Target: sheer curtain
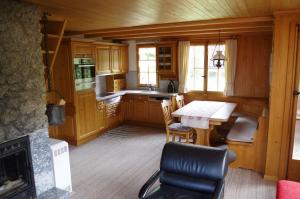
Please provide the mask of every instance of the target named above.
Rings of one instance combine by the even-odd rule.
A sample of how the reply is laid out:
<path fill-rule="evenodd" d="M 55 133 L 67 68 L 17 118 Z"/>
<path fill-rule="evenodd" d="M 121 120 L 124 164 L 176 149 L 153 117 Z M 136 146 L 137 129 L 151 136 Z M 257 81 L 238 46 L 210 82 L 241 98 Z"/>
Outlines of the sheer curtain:
<path fill-rule="evenodd" d="M 189 55 L 190 41 L 179 41 L 178 50 L 178 71 L 179 83 L 179 87 L 178 89 L 179 93 L 184 93 L 188 91 L 187 84 L 188 73 Z"/>
<path fill-rule="evenodd" d="M 236 70 L 237 49 L 237 40 L 231 39 L 225 41 L 225 55 L 226 59 L 225 64 L 225 84 L 224 95 L 229 96 L 233 96 L 234 94 L 234 85 Z"/>

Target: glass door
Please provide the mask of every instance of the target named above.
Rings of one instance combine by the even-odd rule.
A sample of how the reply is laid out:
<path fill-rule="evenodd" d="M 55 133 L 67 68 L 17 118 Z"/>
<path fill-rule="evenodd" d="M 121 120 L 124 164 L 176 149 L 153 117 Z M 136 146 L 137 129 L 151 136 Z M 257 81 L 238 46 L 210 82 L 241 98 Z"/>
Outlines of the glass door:
<path fill-rule="evenodd" d="M 290 153 L 289 159 L 288 166 L 287 178 L 291 180 L 300 181 L 300 79 L 300 43 L 298 31 L 297 32 L 295 46 L 296 44 L 296 52 L 295 50 L 296 58 L 296 68 L 293 98 L 293 117 L 291 121 L 292 123 L 292 131 Z M 299 30 L 299 24 L 298 26 L 297 30 L 298 28 Z"/>

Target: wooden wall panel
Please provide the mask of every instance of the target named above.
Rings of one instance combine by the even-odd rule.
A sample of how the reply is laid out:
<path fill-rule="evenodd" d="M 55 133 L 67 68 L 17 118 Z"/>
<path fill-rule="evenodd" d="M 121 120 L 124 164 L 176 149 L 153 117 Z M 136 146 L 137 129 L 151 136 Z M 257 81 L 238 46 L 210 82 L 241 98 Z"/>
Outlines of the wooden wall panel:
<path fill-rule="evenodd" d="M 275 19 L 274 40 L 274 50 L 272 69 L 272 77 L 270 101 L 270 113 L 268 137 L 267 159 L 266 160 L 265 178 L 274 180 L 286 178 L 288 161 L 290 139 L 291 133 L 291 116 L 293 85 L 293 81 L 295 68 L 294 59 L 296 22 L 300 23 L 300 14 L 295 14 L 291 13 L 287 14 L 277 15 Z"/>
<path fill-rule="evenodd" d="M 269 78 L 270 60 L 272 44 L 272 35 L 268 34 L 258 35 L 244 35 L 239 37 L 238 42 L 237 67 L 236 72 L 235 89 L 234 96 L 251 97 L 261 97 L 265 98 L 269 96 Z"/>

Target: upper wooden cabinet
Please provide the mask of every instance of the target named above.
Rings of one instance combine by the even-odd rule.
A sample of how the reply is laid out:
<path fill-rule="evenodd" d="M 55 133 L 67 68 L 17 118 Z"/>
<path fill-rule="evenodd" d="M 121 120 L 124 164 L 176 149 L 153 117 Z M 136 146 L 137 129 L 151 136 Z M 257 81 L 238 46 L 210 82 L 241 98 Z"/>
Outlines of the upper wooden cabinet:
<path fill-rule="evenodd" d="M 128 54 L 128 46 L 121 46 L 121 57 L 120 55 L 121 61 L 121 72 L 127 73 L 129 69 L 128 68 L 128 59 L 129 61 Z"/>
<path fill-rule="evenodd" d="M 157 51 L 157 64 L 158 72 L 162 80 L 163 79 L 176 79 L 177 77 L 177 43 L 175 42 L 164 42 L 158 44 L 156 49 Z"/>
<path fill-rule="evenodd" d="M 114 73 L 119 73 L 121 70 L 121 47 L 117 46 L 112 46 L 111 49 L 111 71 Z"/>
<path fill-rule="evenodd" d="M 99 73 L 109 73 L 111 72 L 110 63 L 110 48 L 109 46 L 97 45 L 96 48 L 96 71 Z"/>
<path fill-rule="evenodd" d="M 128 48 L 127 46 L 117 45 L 109 45 L 97 44 L 96 47 L 96 69 L 97 73 L 124 73 L 128 72 Z"/>
<path fill-rule="evenodd" d="M 94 58 L 95 55 L 94 46 L 91 42 L 80 42 L 75 41 L 71 43 L 72 47 L 73 55 L 75 57 L 89 57 Z"/>

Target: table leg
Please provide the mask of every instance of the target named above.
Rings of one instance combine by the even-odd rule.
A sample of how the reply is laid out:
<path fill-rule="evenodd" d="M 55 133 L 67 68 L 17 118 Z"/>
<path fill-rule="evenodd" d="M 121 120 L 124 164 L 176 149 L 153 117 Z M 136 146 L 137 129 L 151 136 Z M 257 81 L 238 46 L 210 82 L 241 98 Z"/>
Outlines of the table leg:
<path fill-rule="evenodd" d="M 210 134 L 213 128 L 211 127 L 208 129 L 195 129 L 196 131 L 197 136 L 196 141 L 195 145 L 196 144 L 199 145 L 210 146 L 210 142 L 209 137 L 210 139 Z"/>

